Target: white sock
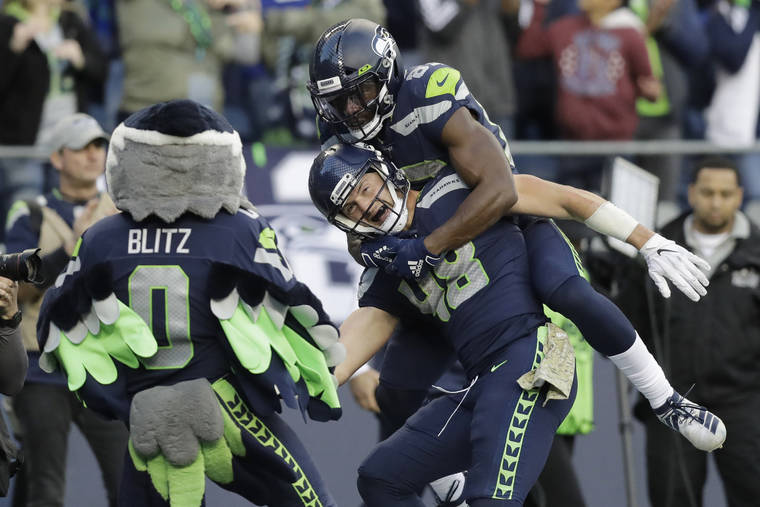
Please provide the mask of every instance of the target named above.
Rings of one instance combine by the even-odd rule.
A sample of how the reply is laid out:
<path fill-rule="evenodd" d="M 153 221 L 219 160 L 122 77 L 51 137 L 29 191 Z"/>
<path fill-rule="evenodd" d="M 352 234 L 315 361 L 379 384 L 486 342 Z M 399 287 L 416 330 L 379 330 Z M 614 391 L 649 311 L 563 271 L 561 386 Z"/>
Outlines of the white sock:
<path fill-rule="evenodd" d="M 660 366 L 645 345 L 637 333 L 635 340 L 630 348 L 623 352 L 609 358 L 624 374 L 639 392 L 646 397 L 652 407 L 657 408 L 664 404 L 674 391 Z"/>

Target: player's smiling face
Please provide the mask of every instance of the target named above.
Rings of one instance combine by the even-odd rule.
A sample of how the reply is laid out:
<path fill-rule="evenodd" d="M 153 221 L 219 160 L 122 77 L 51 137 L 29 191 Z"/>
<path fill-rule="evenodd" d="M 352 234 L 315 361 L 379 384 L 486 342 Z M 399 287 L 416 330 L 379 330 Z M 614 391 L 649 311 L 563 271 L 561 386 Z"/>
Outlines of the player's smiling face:
<path fill-rule="evenodd" d="M 393 211 L 393 201 L 388 188 L 383 178 L 376 171 L 368 171 L 350 193 L 342 209 L 344 215 L 357 223 L 363 222 L 374 227 L 380 227 Z"/>

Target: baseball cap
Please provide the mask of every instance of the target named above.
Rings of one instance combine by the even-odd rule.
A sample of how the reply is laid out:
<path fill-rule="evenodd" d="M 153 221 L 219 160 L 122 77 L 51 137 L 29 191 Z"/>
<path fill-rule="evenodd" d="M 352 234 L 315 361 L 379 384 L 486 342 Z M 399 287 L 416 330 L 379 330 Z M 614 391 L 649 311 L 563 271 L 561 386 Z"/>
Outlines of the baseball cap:
<path fill-rule="evenodd" d="M 61 150 L 65 147 L 74 150 L 81 150 L 91 142 L 96 139 L 103 139 L 107 141 L 109 138 L 98 122 L 92 117 L 83 113 L 77 113 L 65 117 L 60 120 L 52 127 L 47 144 L 51 153 Z"/>

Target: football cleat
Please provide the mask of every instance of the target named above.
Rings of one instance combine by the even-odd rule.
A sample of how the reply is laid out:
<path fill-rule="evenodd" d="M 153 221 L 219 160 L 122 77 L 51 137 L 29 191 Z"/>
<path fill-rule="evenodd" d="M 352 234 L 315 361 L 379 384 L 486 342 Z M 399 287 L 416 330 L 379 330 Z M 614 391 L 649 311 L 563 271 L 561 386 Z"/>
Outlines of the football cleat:
<path fill-rule="evenodd" d="M 721 419 L 704 407 L 696 404 L 674 391 L 670 398 L 661 406 L 654 410 L 659 420 L 672 429 L 679 432 L 699 450 L 709 452 L 721 447 L 726 438 L 726 428 Z"/>
<path fill-rule="evenodd" d="M 461 496 L 463 492 L 465 477 L 464 472 L 460 472 L 437 479 L 429 484 L 435 500 L 437 507 L 467 507 L 467 503 Z"/>

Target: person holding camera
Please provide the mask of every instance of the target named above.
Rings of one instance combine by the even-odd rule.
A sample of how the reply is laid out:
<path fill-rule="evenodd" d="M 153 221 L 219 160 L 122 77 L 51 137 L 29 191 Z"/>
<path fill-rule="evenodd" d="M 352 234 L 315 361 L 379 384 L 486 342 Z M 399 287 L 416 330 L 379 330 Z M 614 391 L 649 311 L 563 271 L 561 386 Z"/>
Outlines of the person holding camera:
<path fill-rule="evenodd" d="M 18 393 L 22 388 L 28 365 L 28 360 L 22 342 L 20 328 L 21 314 L 19 310 L 17 301 L 18 285 L 16 281 L 0 276 L 0 393 L 12 396 Z"/>
<path fill-rule="evenodd" d="M 28 362 L 22 342 L 19 324 L 21 319 L 17 301 L 18 283 L 12 279 L 0 276 L 0 393 L 11 396 L 18 394 L 22 388 L 27 370 Z M 10 477 L 15 473 L 16 465 L 17 449 L 8 432 L 3 417 L 0 416 L 0 496 L 5 496 L 8 490 Z"/>
<path fill-rule="evenodd" d="M 97 182 L 104 172 L 108 137 L 96 120 L 85 114 L 78 113 L 65 117 L 55 125 L 49 138 L 50 161 L 59 174 L 59 185 L 50 192 L 29 200 L 17 201 L 11 208 L 6 225 L 6 245 L 9 251 L 20 251 L 31 248 L 41 248 L 41 283 L 20 283 L 18 297 L 23 317 L 21 328 L 24 345 L 29 356 L 29 369 L 24 387 L 13 399 L 13 408 L 18 424 L 17 431 L 22 442 L 25 460 L 14 495 L 24 499 L 18 503 L 25 505 L 62 506 L 65 495 L 65 474 L 68 437 L 72 422 L 76 423 L 91 447 L 100 466 L 110 505 L 115 505 L 127 438 L 126 427 L 119 421 L 108 421 L 85 407 L 68 390 L 65 378 L 60 374 L 46 374 L 39 366 L 40 352 L 36 337 L 36 326 L 43 295 L 67 263 L 82 232 L 99 219 L 116 211 L 108 195 L 99 193 Z"/>

